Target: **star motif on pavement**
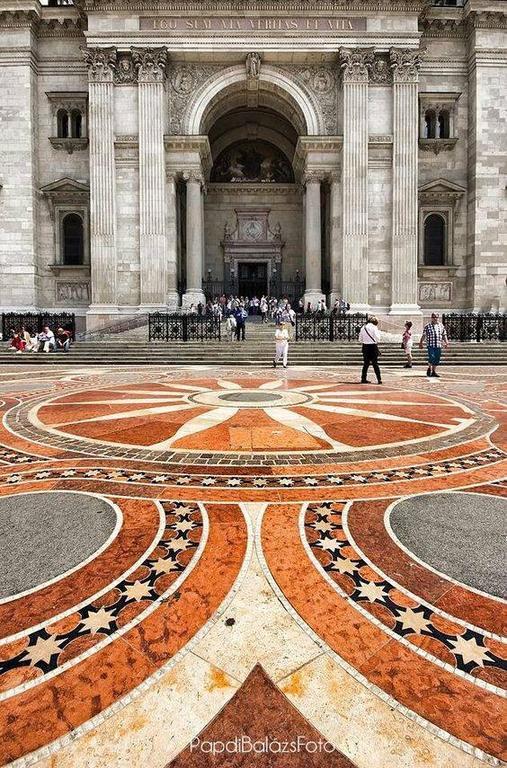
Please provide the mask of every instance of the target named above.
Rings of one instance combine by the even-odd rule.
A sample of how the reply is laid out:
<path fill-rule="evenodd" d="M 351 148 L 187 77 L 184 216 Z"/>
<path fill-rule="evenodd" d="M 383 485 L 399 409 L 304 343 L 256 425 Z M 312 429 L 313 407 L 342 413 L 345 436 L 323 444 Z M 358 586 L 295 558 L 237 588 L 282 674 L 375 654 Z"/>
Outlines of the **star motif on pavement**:
<path fill-rule="evenodd" d="M 304 479 L 304 483 L 307 485 L 314 486 L 318 484 L 318 480 L 315 478 L 311 477 L 307 477 L 305 478 Z"/>
<path fill-rule="evenodd" d="M 348 558 L 340 558 L 335 561 L 334 565 L 337 570 L 341 573 L 345 573 L 353 574 L 357 570 L 358 564 L 353 562 Z"/>
<path fill-rule="evenodd" d="M 158 574 L 167 574 L 179 570 L 178 563 L 174 561 L 169 559 L 159 558 L 152 566 L 153 570 Z"/>
<path fill-rule="evenodd" d="M 262 487 L 266 486 L 267 483 L 265 479 L 261 478 L 255 478 L 253 481 L 253 485 L 257 487 Z"/>
<path fill-rule="evenodd" d="M 184 484 L 188 484 L 191 482 L 191 478 L 187 476 L 180 476 L 176 478 L 176 483 L 179 484 L 183 485 Z"/>
<path fill-rule="evenodd" d="M 328 478 L 329 482 L 330 482 L 334 484 L 342 484 L 343 482 L 343 481 L 340 477 L 336 476 L 331 476 Z"/>
<path fill-rule="evenodd" d="M 233 486 L 233 487 L 241 485 L 241 479 L 239 478 L 231 478 L 227 480 L 227 485 L 229 486 Z"/>
<path fill-rule="evenodd" d="M 115 620 L 111 613 L 102 607 L 97 611 L 90 612 L 87 617 L 83 618 L 81 622 L 83 625 L 84 629 L 89 630 L 92 634 L 96 634 L 100 630 L 104 629 L 108 630 Z"/>
<path fill-rule="evenodd" d="M 155 476 L 152 480 L 152 483 L 165 483 L 171 477 L 168 475 L 157 475 L 159 476 Z"/>
<path fill-rule="evenodd" d="M 136 474 L 129 476 L 129 480 L 134 482 L 142 480 L 145 476 L 143 473 L 138 473 L 140 474 Z"/>
<path fill-rule="evenodd" d="M 76 471 L 74 470 L 67 470 L 63 472 L 62 473 L 61 477 L 72 477 L 76 475 Z"/>
<path fill-rule="evenodd" d="M 151 587 L 149 583 L 143 583 L 138 580 L 132 584 L 128 584 L 123 591 L 128 599 L 132 599 L 138 601 L 146 597 L 151 597 Z"/>
<path fill-rule="evenodd" d="M 170 551 L 177 552 L 186 550 L 189 546 L 190 542 L 178 536 L 178 537 L 171 539 L 166 542 L 166 545 Z"/>
<path fill-rule="evenodd" d="M 312 528 L 319 531 L 323 533 L 329 532 L 337 528 L 336 524 L 333 523 L 326 519 L 322 519 L 324 520 L 317 521 L 311 524 Z"/>
<path fill-rule="evenodd" d="M 403 630 L 411 630 L 416 633 L 420 634 L 424 630 L 428 630 L 430 622 L 424 617 L 423 612 L 417 612 L 410 608 L 406 608 L 401 614 L 398 619 L 402 626 Z"/>
<path fill-rule="evenodd" d="M 285 486 L 292 486 L 294 483 L 292 479 L 290 478 L 280 478 L 279 483 L 280 485 Z"/>
<path fill-rule="evenodd" d="M 322 539 L 315 545 L 319 548 L 325 551 L 332 552 L 336 551 L 340 546 L 340 542 L 335 539 Z"/>
<path fill-rule="evenodd" d="M 52 636 L 45 638 L 39 636 L 34 645 L 27 648 L 27 655 L 25 658 L 29 659 L 32 665 L 42 662 L 49 664 L 53 655 L 59 654 L 62 650 L 54 636 Z"/>
<path fill-rule="evenodd" d="M 381 601 L 385 598 L 384 587 L 373 582 L 368 582 L 360 586 L 359 589 L 360 597 L 365 597 L 368 601 L 373 603 L 377 600 Z"/>
<path fill-rule="evenodd" d="M 212 477 L 206 477 L 202 479 L 202 485 L 207 485 L 205 486 L 213 485 L 216 483 L 216 479 Z"/>
<path fill-rule="evenodd" d="M 195 525 L 194 521 L 183 518 L 174 523 L 173 529 L 181 533 L 184 533 L 193 529 Z"/>
<path fill-rule="evenodd" d="M 451 647 L 455 655 L 460 655 L 465 666 L 471 663 L 474 663 L 482 667 L 485 659 L 488 659 L 488 649 L 478 644 L 476 639 L 473 637 L 466 639 L 460 635 L 456 640 L 451 642 Z"/>

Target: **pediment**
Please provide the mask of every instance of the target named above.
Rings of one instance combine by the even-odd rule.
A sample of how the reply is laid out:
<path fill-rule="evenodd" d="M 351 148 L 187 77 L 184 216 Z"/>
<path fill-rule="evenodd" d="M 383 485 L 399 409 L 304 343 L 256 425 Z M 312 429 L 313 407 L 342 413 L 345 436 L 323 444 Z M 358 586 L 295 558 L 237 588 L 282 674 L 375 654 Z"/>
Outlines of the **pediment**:
<path fill-rule="evenodd" d="M 40 188 L 42 194 L 71 194 L 80 193 L 89 194 L 90 190 L 88 185 L 73 179 L 65 177 Z"/>
<path fill-rule="evenodd" d="M 440 178 L 427 183 L 419 187 L 419 193 L 440 193 L 463 194 L 466 192 L 466 188 L 442 178 Z"/>

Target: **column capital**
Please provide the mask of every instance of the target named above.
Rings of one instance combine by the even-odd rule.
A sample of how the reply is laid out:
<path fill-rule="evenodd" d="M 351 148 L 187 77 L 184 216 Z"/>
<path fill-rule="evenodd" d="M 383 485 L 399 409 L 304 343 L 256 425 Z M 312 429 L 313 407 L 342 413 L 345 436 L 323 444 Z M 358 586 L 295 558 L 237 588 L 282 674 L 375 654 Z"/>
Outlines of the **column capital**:
<path fill-rule="evenodd" d="M 302 179 L 302 182 L 305 186 L 309 184 L 319 184 L 323 181 L 325 177 L 325 173 L 321 170 L 314 169 L 310 169 L 305 172 Z"/>
<path fill-rule="evenodd" d="M 339 53 L 339 60 L 342 73 L 342 78 L 344 83 L 367 83 L 369 79 L 369 70 L 374 61 L 374 48 L 340 48 Z"/>
<path fill-rule="evenodd" d="M 89 82 L 94 83 L 104 82 L 113 83 L 113 75 L 117 60 L 117 50 L 115 47 L 99 48 L 90 48 L 83 46 L 81 50 L 83 54 L 88 71 Z"/>
<path fill-rule="evenodd" d="M 167 48 L 163 47 L 159 48 L 133 48 L 131 50 L 134 65 L 139 83 L 160 83 L 164 82 L 167 73 L 168 55 Z"/>
<path fill-rule="evenodd" d="M 418 72 L 421 62 L 421 56 L 419 50 L 396 48 L 392 47 L 389 52 L 391 68 L 393 73 L 394 83 L 416 83 L 418 80 Z"/>
<path fill-rule="evenodd" d="M 183 172 L 182 175 L 183 180 L 188 183 L 199 183 L 204 188 L 205 181 L 202 172 L 196 169 L 192 169 Z"/>

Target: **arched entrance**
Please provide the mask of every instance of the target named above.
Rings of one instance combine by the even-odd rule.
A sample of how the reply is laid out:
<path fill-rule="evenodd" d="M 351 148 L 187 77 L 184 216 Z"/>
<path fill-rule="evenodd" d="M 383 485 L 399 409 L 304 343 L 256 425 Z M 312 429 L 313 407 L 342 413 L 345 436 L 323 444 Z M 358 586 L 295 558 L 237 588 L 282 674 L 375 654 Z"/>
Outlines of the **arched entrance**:
<path fill-rule="evenodd" d="M 207 297 L 223 292 L 247 296 L 286 295 L 295 301 L 304 294 L 303 194 L 296 182 L 294 163 L 299 137 L 307 135 L 309 129 L 318 131 L 318 119 L 307 96 L 294 85 L 283 82 L 278 72 L 276 76 L 262 68 L 263 78 L 245 77 L 245 72 L 230 71 L 221 77 L 221 83 L 208 84 L 205 92 L 196 95 L 190 108 L 189 129 L 208 136 L 211 151 L 212 165 L 204 203 L 204 285 Z"/>

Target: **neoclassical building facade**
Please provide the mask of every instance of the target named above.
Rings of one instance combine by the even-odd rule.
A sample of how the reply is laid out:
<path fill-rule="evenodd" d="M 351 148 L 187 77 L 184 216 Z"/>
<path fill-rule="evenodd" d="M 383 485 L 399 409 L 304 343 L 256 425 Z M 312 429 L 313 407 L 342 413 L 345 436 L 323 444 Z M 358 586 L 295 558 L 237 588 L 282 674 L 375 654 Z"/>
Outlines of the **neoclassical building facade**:
<path fill-rule="evenodd" d="M 342 296 L 356 309 L 384 315 L 385 327 L 399 328 L 407 317 L 417 320 L 432 309 L 498 311 L 506 307 L 507 244 L 507 4 L 499 0 L 250 0 L 48 0 L 0 0 L 0 118 L 2 157 L 0 168 L 0 305 L 3 310 L 41 309 L 76 312 L 82 328 L 104 327 L 140 312 L 185 307 L 223 291 L 248 295 L 268 293 L 312 300 Z"/>

